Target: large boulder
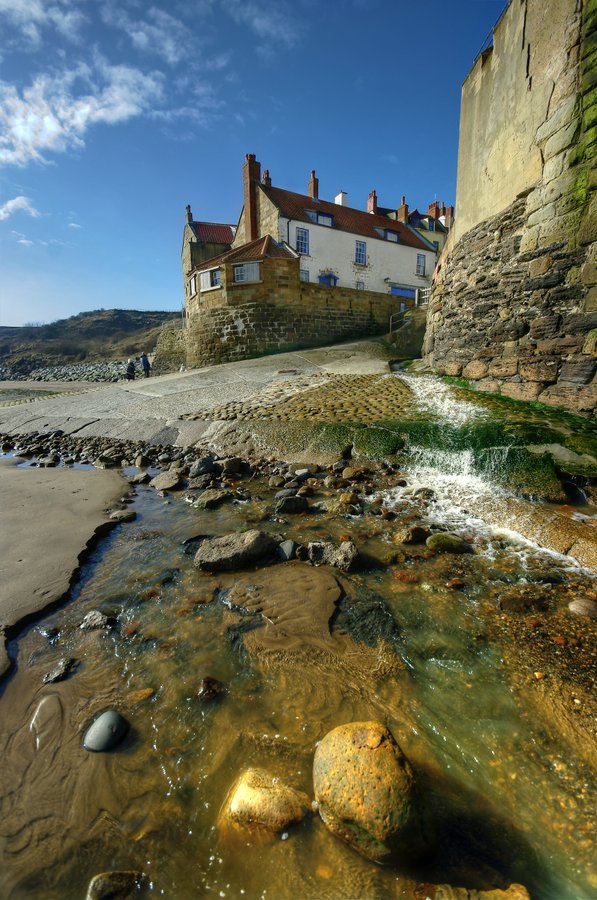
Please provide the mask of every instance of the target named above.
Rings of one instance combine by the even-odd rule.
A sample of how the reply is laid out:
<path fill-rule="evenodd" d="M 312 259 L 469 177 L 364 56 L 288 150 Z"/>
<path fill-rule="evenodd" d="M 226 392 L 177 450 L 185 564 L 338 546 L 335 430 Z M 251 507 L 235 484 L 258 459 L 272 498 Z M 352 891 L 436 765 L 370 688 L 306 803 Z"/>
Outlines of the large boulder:
<path fill-rule="evenodd" d="M 310 802 L 307 795 L 283 783 L 266 771 L 258 768 L 250 768 L 243 772 L 235 783 L 225 803 L 220 820 L 225 824 L 231 824 L 242 827 L 260 826 L 274 832 L 281 831 L 289 826 L 302 820 L 310 809 Z"/>
<path fill-rule="evenodd" d="M 411 768 L 389 730 L 381 724 L 374 721 L 351 723 L 337 727 L 326 735 L 316 749 L 313 770 L 315 796 L 322 819 L 328 828 L 367 858 L 379 862 L 395 859 L 409 860 L 421 855 L 427 846 Z"/>
<path fill-rule="evenodd" d="M 176 471 L 166 471 L 159 474 L 150 480 L 150 486 L 159 491 L 163 491 L 174 490 L 180 487 L 180 473 Z"/>
<path fill-rule="evenodd" d="M 310 542 L 296 555 L 303 559 L 308 560 L 311 564 L 316 566 L 323 565 L 331 566 L 346 571 L 348 570 L 356 558 L 358 554 L 355 544 L 351 541 L 344 541 L 337 545 L 332 542 L 322 541 Z"/>
<path fill-rule="evenodd" d="M 465 540 L 458 535 L 450 532 L 440 532 L 429 535 L 425 542 L 427 547 L 434 552 L 458 554 L 473 553 L 473 547 Z"/>
<path fill-rule="evenodd" d="M 194 559 L 194 564 L 201 569 L 213 571 L 232 571 L 246 567 L 266 556 L 274 553 L 277 547 L 277 542 L 267 533 L 255 529 L 239 533 L 233 533 L 204 541 L 198 549 Z"/>

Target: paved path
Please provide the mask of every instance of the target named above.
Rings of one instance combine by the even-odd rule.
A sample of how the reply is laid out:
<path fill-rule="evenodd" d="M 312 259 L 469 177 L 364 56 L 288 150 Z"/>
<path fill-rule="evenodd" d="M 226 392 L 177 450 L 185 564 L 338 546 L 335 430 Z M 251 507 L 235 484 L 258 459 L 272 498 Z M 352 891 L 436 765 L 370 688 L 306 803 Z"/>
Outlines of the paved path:
<path fill-rule="evenodd" d="M 388 372 L 388 353 L 380 342 L 365 341 L 272 356 L 115 384 L 89 383 L 37 383 L 39 390 L 57 390 L 55 396 L 0 409 L 0 432 L 18 434 L 62 429 L 66 433 L 92 437 L 101 436 L 188 447 L 199 440 L 209 425 L 209 421 L 188 421 L 179 418 L 190 413 L 204 413 L 208 419 L 209 410 L 231 401 L 240 401 L 258 395 L 261 390 L 274 382 L 287 382 L 289 387 L 306 378 L 315 383 L 333 374 L 376 374 Z M 3 382 L 0 388 L 31 390 L 32 382 Z"/>

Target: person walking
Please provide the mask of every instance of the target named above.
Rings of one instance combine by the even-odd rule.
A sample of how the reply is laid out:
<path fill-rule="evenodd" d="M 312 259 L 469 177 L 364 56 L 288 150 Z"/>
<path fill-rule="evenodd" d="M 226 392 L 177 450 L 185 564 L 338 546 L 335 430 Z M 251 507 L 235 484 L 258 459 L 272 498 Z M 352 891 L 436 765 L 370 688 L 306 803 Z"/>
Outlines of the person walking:
<path fill-rule="evenodd" d="M 126 374 L 126 379 L 130 381 L 135 380 L 135 364 L 132 359 L 128 359 L 127 363 Z"/>
<path fill-rule="evenodd" d="M 149 377 L 150 373 L 151 366 L 148 358 L 145 352 L 142 352 L 139 358 L 143 369 L 144 377 Z"/>

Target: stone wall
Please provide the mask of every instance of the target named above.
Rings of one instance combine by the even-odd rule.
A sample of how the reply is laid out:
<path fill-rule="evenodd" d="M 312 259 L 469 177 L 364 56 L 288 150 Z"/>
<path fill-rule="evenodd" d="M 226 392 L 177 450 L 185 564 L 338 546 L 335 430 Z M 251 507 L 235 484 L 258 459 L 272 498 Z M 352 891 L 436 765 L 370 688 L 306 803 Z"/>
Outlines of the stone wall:
<path fill-rule="evenodd" d="M 156 375 L 180 370 L 181 365 L 186 365 L 187 351 L 186 330 L 183 326 L 176 328 L 163 328 L 157 340 L 155 354 L 152 365 L 152 373 Z"/>
<path fill-rule="evenodd" d="M 203 307 L 188 320 L 187 335 L 187 366 L 202 366 L 313 346 L 320 346 L 337 341 L 388 333 L 391 314 L 399 310 L 399 298 L 346 288 L 299 283 L 298 279 L 277 291 L 266 290 L 260 285 L 237 285 L 228 294 L 228 303 Z"/>
<path fill-rule="evenodd" d="M 442 257 L 430 303 L 424 349 L 425 359 L 440 373 L 465 377 L 481 390 L 501 393 L 514 399 L 533 400 L 591 415 L 597 406 L 596 351 L 597 321 L 597 225 L 595 156 L 597 147 L 597 0 L 513 0 L 496 30 L 496 47 L 503 49 L 500 66 L 479 59 L 463 88 L 456 219 L 461 228 Z M 513 152 L 511 120 L 520 134 L 521 159 Z M 468 151 L 469 141 L 482 137 L 474 153 Z M 506 54 L 502 44 L 518 36 Z M 503 124 L 504 145 L 496 139 Z M 496 202 L 479 203 L 491 194 Z M 499 179 L 499 191 L 491 193 Z M 522 66 L 517 53 L 527 60 Z"/>

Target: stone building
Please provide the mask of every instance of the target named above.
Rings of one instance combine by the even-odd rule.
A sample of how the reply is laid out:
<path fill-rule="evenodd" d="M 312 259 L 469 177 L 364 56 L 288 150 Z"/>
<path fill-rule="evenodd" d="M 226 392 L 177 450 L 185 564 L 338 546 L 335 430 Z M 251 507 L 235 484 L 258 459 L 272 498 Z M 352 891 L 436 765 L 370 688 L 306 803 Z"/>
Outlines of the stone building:
<path fill-rule="evenodd" d="M 183 237 L 182 259 L 186 316 L 183 329 L 163 334 L 157 347 L 160 367 L 180 365 L 199 366 L 388 332 L 391 317 L 416 304 L 420 290 L 429 287 L 436 260 L 436 248 L 410 226 L 398 220 L 349 207 L 342 191 L 332 203 L 319 197 L 318 181 L 313 170 L 306 196 L 273 186 L 268 170 L 261 175 L 261 164 L 249 153 L 243 167 L 243 206 L 237 227 L 193 221 L 189 206 Z"/>
<path fill-rule="evenodd" d="M 597 209 L 595 160 L 597 147 L 597 3 L 593 0 L 511 0 L 493 32 L 493 42 L 477 57 L 462 89 L 455 223 L 437 271 L 429 309 L 424 347 L 425 358 L 437 372 L 466 378 L 480 391 L 499 393 L 517 400 L 534 400 L 593 416 L 597 405 Z"/>

